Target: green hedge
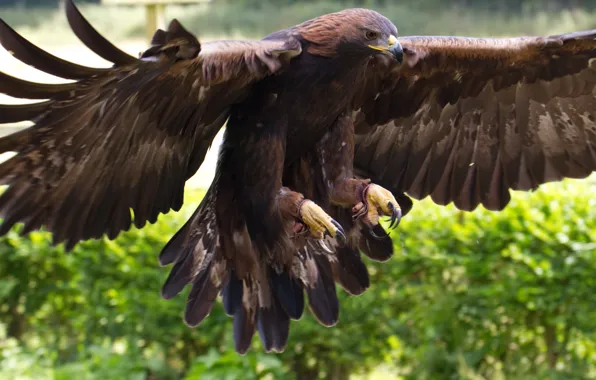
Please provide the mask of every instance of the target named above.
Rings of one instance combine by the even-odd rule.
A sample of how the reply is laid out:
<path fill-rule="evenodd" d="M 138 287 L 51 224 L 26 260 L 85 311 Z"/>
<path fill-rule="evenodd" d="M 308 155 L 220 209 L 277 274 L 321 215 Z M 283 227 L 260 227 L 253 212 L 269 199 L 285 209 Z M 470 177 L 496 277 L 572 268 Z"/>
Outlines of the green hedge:
<path fill-rule="evenodd" d="M 596 378 L 596 197 L 596 186 L 587 180 L 548 185 L 535 194 L 516 194 L 510 206 L 501 214 L 481 210 L 464 214 L 451 207 L 438 207 L 427 201 L 419 202 L 394 233 L 396 256 L 384 264 L 369 262 L 372 286 L 363 296 L 349 298 L 340 290 L 342 306 L 339 324 L 332 328 L 320 327 L 308 313 L 301 321 L 292 323 L 289 346 L 283 355 L 265 355 L 256 337 L 252 351 L 244 357 L 233 354 L 230 320 L 218 304 L 203 324 L 192 330 L 181 321 L 186 294 L 166 302 L 158 294 L 170 268 L 159 268 L 157 259 L 160 249 L 196 207 L 201 194 L 191 193 L 182 212 L 160 218 L 157 224 L 122 234 L 116 241 L 92 241 L 79 245 L 70 255 L 49 246 L 50 235 L 38 232 L 20 238 L 17 228 L 0 242 L 0 378 L 100 379 L 222 379 L 292 378 L 303 379 L 323 378 L 346 379 L 350 373 L 367 373 L 379 367 L 408 379 L 467 379 Z"/>

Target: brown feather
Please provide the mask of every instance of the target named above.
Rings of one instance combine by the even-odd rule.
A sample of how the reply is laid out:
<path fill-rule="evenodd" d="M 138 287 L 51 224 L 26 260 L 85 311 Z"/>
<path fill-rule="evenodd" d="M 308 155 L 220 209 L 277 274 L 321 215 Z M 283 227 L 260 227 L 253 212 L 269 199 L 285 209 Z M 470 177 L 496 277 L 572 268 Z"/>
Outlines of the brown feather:
<path fill-rule="evenodd" d="M 509 190 L 531 190 L 543 183 L 568 177 L 584 178 L 596 169 L 594 154 L 596 143 L 594 106 L 596 78 L 596 53 L 595 30 L 558 36 L 487 39 L 452 37 L 405 37 L 400 39 L 405 53 L 403 65 L 390 67 L 382 74 L 370 71 L 369 77 L 384 75 L 385 86 L 367 86 L 368 95 L 355 108 L 357 138 L 354 167 L 372 174 L 372 180 L 391 189 L 396 193 L 406 192 L 418 200 L 429 195 L 439 204 L 454 202 L 458 208 L 472 211 L 479 203 L 492 210 L 501 210 L 510 200 Z"/>
<path fill-rule="evenodd" d="M 80 40 L 92 51 L 104 59 L 117 65 L 123 65 L 135 63 L 138 59 L 119 49 L 111 43 L 95 30 L 83 16 L 74 4 L 72 0 L 65 0 L 65 9 L 68 23 L 76 36 Z"/>
<path fill-rule="evenodd" d="M 34 119 L 35 126 L 0 139 L 1 150 L 17 152 L 15 156 L 0 165 L 1 182 L 19 190 L 5 192 L 0 214 L 4 217 L 3 232 L 19 221 L 29 221 L 28 229 L 44 226 L 54 234 L 54 242 L 68 241 L 69 249 L 81 239 L 98 238 L 105 232 L 112 239 L 132 224 L 131 209 L 134 213 L 134 224 L 141 228 L 146 221 L 155 222 L 159 214 L 179 209 L 182 204 L 184 183 L 199 167 L 211 141 L 225 121 L 229 106 L 246 96 L 247 86 L 280 68 L 282 59 L 300 53 L 300 47 L 295 41 L 227 42 L 205 44 L 206 49 L 197 55 L 201 44 L 175 21 L 166 34 L 167 44 L 177 40 L 176 51 L 157 62 L 124 59 L 122 55 L 102 42 L 103 38 L 82 18 L 70 1 L 66 8 L 76 33 L 105 54 L 126 65 L 98 70 L 78 66 L 49 55 L 28 42 L 6 26 L 0 28 L 0 42 L 15 50 L 15 56 L 47 72 L 69 78 L 80 78 L 78 82 L 63 84 L 37 84 L 0 74 L 0 91 L 11 96 L 51 100 L 33 105 L 0 106 L 7 111 L 4 122 Z M 156 55 L 170 50 L 157 50 Z"/>
<path fill-rule="evenodd" d="M 25 63 L 42 71 L 52 75 L 67 79 L 80 79 L 96 75 L 104 74 L 109 69 L 102 69 L 87 67 L 72 63 L 61 59 L 50 54 L 34 45 L 22 37 L 6 24 L 4 21 L 0 20 L 0 44 L 16 58 Z"/>

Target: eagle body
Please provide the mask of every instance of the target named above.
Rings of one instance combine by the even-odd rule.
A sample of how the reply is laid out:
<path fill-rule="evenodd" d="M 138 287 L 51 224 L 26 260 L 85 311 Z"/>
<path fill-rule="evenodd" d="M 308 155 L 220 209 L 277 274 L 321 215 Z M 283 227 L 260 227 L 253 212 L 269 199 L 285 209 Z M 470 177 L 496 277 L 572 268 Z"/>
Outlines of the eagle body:
<path fill-rule="evenodd" d="M 232 108 L 227 128 L 230 132 L 239 130 L 239 141 L 248 138 L 245 132 L 252 129 L 261 131 L 262 128 L 274 130 L 287 140 L 285 157 L 280 157 L 279 162 L 289 163 L 297 159 L 316 144 L 329 129 L 340 115 L 349 111 L 350 104 L 355 94 L 354 79 L 363 75 L 365 61 L 355 68 L 329 59 L 309 56 L 308 52 L 293 60 L 288 71 L 277 76 L 268 78 L 253 87 L 250 98 Z"/>
<path fill-rule="evenodd" d="M 167 300 L 191 285 L 183 320 L 190 326 L 198 326 L 209 314 L 215 300 L 221 296 L 226 313 L 233 317 L 236 351 L 246 353 L 257 330 L 266 350 L 282 351 L 288 343 L 291 320 L 299 320 L 307 306 L 321 324 L 330 327 L 340 320 L 336 284 L 354 296 L 371 286 L 362 254 L 377 262 L 389 260 L 394 246 L 379 218 L 389 216 L 392 228 L 412 208 L 412 200 L 430 196 L 435 203 L 470 211 L 481 205 L 497 212 L 508 204 L 511 190 L 534 190 L 544 182 L 586 177 L 596 170 L 596 30 L 551 36 L 496 39 L 430 36 L 397 38 L 397 29 L 386 17 L 367 9 L 351 9 L 325 15 L 254 41 L 216 41 L 203 44 L 174 19 L 167 30 L 157 30 L 148 49 L 135 58 L 116 48 L 93 28 L 69 0 L 65 11 L 72 30 L 85 45 L 114 65 L 108 68 L 86 67 L 60 59 L 35 46 L 0 20 L 0 43 L 19 60 L 49 74 L 72 81 L 60 84 L 32 83 L 0 72 L 0 93 L 38 102 L 0 106 L 0 124 L 31 120 L 35 125 L 0 139 L 0 152 L 16 153 L 0 165 L 0 183 L 7 186 L 0 197 L 1 235 L 23 222 L 23 234 L 40 228 L 51 232 L 55 243 L 71 249 L 80 241 L 106 236 L 111 239 L 134 224 L 138 228 L 183 205 L 185 181 L 197 172 L 217 132 L 226 125 L 213 182 L 193 215 L 164 246 L 158 261 L 172 268 L 161 292 Z"/>

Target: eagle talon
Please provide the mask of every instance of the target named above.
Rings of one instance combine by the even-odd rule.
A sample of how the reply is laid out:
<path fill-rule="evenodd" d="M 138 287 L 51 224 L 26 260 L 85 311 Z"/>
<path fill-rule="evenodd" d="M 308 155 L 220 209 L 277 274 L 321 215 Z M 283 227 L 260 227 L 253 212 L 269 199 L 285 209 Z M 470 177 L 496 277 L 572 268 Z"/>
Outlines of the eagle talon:
<path fill-rule="evenodd" d="M 394 229 L 398 226 L 401 220 L 402 216 L 402 212 L 400 208 L 396 208 L 393 204 L 392 202 L 388 202 L 388 207 L 391 211 L 391 216 L 389 220 L 390 222 L 389 228 Z"/>
<path fill-rule="evenodd" d="M 345 233 L 345 232 L 342 227 L 338 222 L 331 218 L 331 222 L 337 229 L 335 238 L 339 244 L 341 246 L 345 245 L 345 244 L 347 240 Z"/>
<path fill-rule="evenodd" d="M 302 200 L 299 206 L 298 212 L 300 220 L 306 227 L 313 237 L 317 239 L 324 239 L 327 235 L 336 239 L 340 245 L 346 242 L 345 232 L 339 223 L 333 219 L 319 206 L 312 201 L 308 200 Z"/>
<path fill-rule="evenodd" d="M 391 192 L 375 184 L 370 184 L 363 189 L 361 197 L 362 201 L 353 207 L 353 219 L 356 220 L 364 217 L 364 223 L 370 226 L 375 226 L 379 224 L 380 216 L 389 215 L 390 228 L 396 228 L 399 224 L 401 220 L 402 214 L 401 208 Z M 378 238 L 384 238 L 380 237 L 371 230 L 371 235 Z"/>

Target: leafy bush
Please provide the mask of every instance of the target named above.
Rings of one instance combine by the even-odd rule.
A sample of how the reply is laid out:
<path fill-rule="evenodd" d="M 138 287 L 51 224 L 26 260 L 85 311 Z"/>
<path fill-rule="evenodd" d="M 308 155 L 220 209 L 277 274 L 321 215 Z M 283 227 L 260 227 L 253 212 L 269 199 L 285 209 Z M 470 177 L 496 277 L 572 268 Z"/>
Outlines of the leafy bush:
<path fill-rule="evenodd" d="M 403 306 L 397 317 L 403 322 L 403 334 L 399 333 L 397 367 L 409 368 L 419 378 L 453 377 L 455 373 L 473 371 L 487 378 L 563 378 L 592 378 L 596 377 L 594 332 L 596 312 L 596 201 L 593 196 L 596 186 L 586 181 L 547 185 L 535 194 L 517 194 L 509 206 L 501 213 L 481 211 L 469 214 L 460 213 L 452 208 L 437 208 L 423 202 L 417 205 L 415 213 L 401 229 L 398 245 L 402 250 L 379 280 L 393 288 Z"/>
<path fill-rule="evenodd" d="M 192 330 L 181 322 L 186 293 L 166 302 L 158 293 L 170 268 L 158 268 L 157 256 L 161 248 L 194 210 L 202 194 L 193 192 L 180 213 L 161 217 L 157 224 L 124 233 L 115 241 L 99 240 L 80 244 L 71 254 L 50 246 L 51 237 L 41 231 L 21 238 L 16 228 L 0 241 L 0 321 L 4 329 L 0 334 L 0 378 L 167 379 L 250 378 L 345 379 L 352 373 L 365 373 L 381 365 L 405 379 L 466 378 L 516 379 L 545 378 L 596 378 L 596 275 L 596 201 L 593 197 L 596 186 L 587 181 L 547 185 L 534 194 L 517 194 L 501 214 L 478 209 L 475 213 L 462 213 L 451 207 L 437 207 L 429 201 L 419 202 L 394 233 L 396 256 L 387 263 L 369 263 L 372 287 L 361 297 L 349 297 L 340 291 L 342 308 L 338 326 L 324 329 L 308 313 L 300 322 L 292 322 L 289 346 L 283 354 L 264 354 L 258 338 L 253 339 L 253 350 L 244 357 L 232 353 L 231 322 L 218 304 L 202 325 Z"/>

